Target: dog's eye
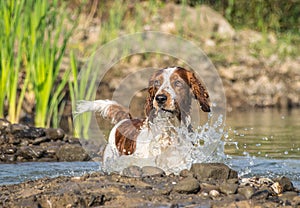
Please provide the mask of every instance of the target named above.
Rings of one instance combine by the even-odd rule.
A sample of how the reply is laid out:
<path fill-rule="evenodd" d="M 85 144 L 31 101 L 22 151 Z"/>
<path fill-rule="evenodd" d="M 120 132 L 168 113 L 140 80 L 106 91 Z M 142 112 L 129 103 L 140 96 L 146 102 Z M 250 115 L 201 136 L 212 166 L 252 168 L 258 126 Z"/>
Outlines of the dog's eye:
<path fill-rule="evenodd" d="M 183 83 L 178 80 L 177 79 L 174 83 L 174 86 L 177 87 L 182 87 L 183 85 Z"/>
<path fill-rule="evenodd" d="M 154 82 L 154 86 L 160 86 L 160 81 L 159 80 L 155 80 Z"/>

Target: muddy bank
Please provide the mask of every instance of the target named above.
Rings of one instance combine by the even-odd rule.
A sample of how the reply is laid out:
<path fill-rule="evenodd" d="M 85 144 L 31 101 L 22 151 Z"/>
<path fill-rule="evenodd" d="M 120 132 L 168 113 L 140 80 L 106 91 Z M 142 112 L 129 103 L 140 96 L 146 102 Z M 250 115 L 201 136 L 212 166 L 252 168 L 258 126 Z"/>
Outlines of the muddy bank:
<path fill-rule="evenodd" d="M 65 134 L 63 130 L 59 129 L 54 129 L 50 128 L 48 129 L 31 127 L 31 126 L 20 124 L 12 124 L 4 119 L 0 119 L 0 163 L 28 162 L 35 161 L 43 162 L 48 161 L 86 161 L 90 159 L 89 156 L 82 147 L 78 139 L 72 137 Z"/>
<path fill-rule="evenodd" d="M 46 178 L 14 185 L 0 186 L 0 207 L 96 207 L 100 206 L 109 207 L 183 207 L 265 207 L 280 207 L 289 206 L 296 207 L 300 206 L 300 201 L 299 190 L 293 187 L 289 179 L 284 177 L 272 179 L 264 178 L 238 178 L 237 172 L 229 168 L 223 164 L 215 163 L 211 164 L 194 164 L 190 170 L 184 170 L 177 176 L 173 174 L 166 176 L 163 170 L 153 167 L 146 167 L 140 168 L 135 166 L 129 167 L 123 170 L 123 175 L 117 174 L 105 174 L 98 172 L 85 175 L 81 177 L 60 177 L 52 179 Z"/>

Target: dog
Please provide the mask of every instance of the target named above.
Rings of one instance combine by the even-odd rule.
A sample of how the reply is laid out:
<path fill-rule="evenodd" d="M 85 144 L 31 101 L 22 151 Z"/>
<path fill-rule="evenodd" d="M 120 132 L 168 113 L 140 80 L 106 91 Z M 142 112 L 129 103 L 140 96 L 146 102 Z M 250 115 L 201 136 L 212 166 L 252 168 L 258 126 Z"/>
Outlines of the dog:
<path fill-rule="evenodd" d="M 133 118 L 127 109 L 116 102 L 111 100 L 100 100 L 81 102 L 77 105 L 77 112 L 82 113 L 88 111 L 94 111 L 99 113 L 103 117 L 110 120 L 115 125 L 111 131 L 109 136 L 108 143 L 105 149 L 103 158 L 104 162 L 108 159 L 113 159 L 125 155 L 133 155 L 141 158 L 145 158 L 158 155 L 164 149 L 176 141 L 176 128 L 181 127 L 187 128 L 189 132 L 193 131 L 191 123 L 190 114 L 192 98 L 195 98 L 204 112 L 210 112 L 209 95 L 204 87 L 194 73 L 183 68 L 175 66 L 162 69 L 155 72 L 149 80 L 148 93 L 145 104 L 144 109 L 145 118 L 141 119 Z M 160 145 L 160 149 L 156 152 L 152 150 L 151 146 L 153 141 Z"/>

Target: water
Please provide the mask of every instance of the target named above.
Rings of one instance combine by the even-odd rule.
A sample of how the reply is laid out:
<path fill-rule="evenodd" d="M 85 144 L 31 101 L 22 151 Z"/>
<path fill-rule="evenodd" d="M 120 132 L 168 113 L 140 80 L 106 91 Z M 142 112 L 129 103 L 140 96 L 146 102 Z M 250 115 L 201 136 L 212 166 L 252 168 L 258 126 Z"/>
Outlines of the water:
<path fill-rule="evenodd" d="M 300 159 L 300 109 L 297 109 L 289 111 L 279 111 L 275 109 L 266 109 L 264 110 L 260 110 L 249 112 L 240 112 L 232 113 L 227 116 L 226 123 L 229 128 L 228 132 L 227 145 L 225 146 L 226 154 L 243 156 L 243 152 L 246 152 L 253 156 L 267 158 Z M 237 150 L 235 143 L 237 143 Z"/>
<path fill-rule="evenodd" d="M 233 168 L 238 171 L 240 176 L 246 177 L 257 176 L 269 177 L 286 176 L 290 178 L 295 186 L 300 188 L 300 110 L 287 111 L 267 110 L 261 110 L 252 112 L 244 112 L 228 113 L 226 121 L 228 132 L 225 136 L 225 152 L 226 156 L 225 163 L 229 165 Z M 91 162 L 70 162 L 38 163 L 5 164 L 0 164 L 0 184 L 13 184 L 28 180 L 32 180 L 43 177 L 54 177 L 64 175 L 78 176 L 87 173 L 95 171 L 99 171 L 99 163 Z"/>
<path fill-rule="evenodd" d="M 131 155 L 124 155 L 120 156 L 115 146 L 109 143 L 104 153 L 103 168 L 106 172 L 120 172 L 126 167 L 134 165 L 142 167 L 145 166 L 155 166 L 161 168 L 168 174 L 172 173 L 179 174 L 181 170 L 190 169 L 193 163 L 208 162 L 222 162 L 225 157 L 224 152 L 224 143 L 221 139 L 223 134 L 223 116 L 220 116 L 215 120 L 211 113 L 209 115 L 209 119 L 207 123 L 197 128 L 191 133 L 186 126 L 174 127 L 174 123 L 170 122 L 170 118 L 163 113 L 156 118 L 155 123 L 150 123 L 150 128 L 143 128 L 140 132 L 136 145 L 136 151 Z M 115 134 L 112 130 L 113 137 Z"/>
<path fill-rule="evenodd" d="M 79 176 L 88 173 L 99 171 L 100 164 L 96 162 L 25 162 L 27 163 L 11 164 L 0 164 L 0 185 L 9 184 L 16 184 L 25 181 L 29 180 L 33 180 L 45 177 L 49 177 L 68 176 Z"/>

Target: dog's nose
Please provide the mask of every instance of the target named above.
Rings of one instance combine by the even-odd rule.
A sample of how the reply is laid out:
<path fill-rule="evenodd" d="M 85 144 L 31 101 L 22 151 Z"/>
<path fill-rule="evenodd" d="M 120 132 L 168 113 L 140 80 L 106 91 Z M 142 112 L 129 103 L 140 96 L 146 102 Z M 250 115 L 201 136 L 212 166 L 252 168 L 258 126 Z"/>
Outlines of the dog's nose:
<path fill-rule="evenodd" d="M 167 96 L 163 94 L 160 94 L 156 96 L 155 99 L 156 100 L 158 104 L 164 104 L 167 100 Z"/>

